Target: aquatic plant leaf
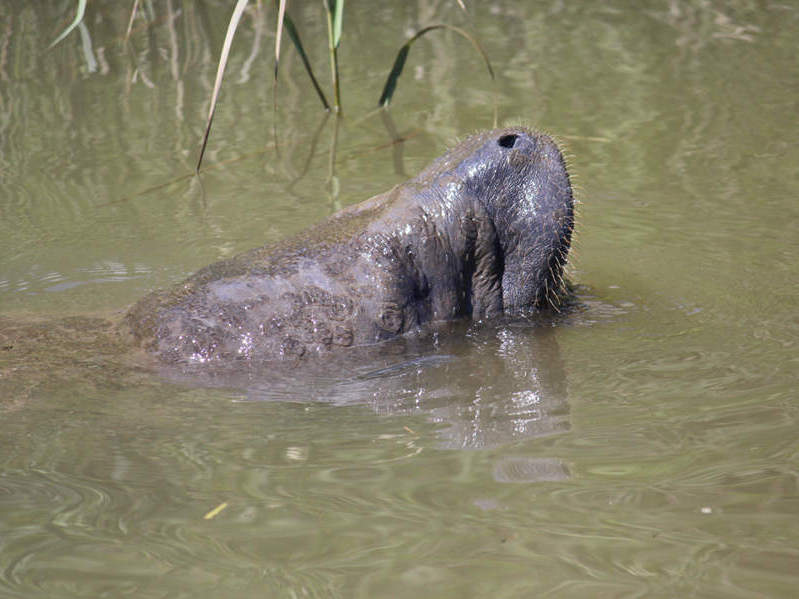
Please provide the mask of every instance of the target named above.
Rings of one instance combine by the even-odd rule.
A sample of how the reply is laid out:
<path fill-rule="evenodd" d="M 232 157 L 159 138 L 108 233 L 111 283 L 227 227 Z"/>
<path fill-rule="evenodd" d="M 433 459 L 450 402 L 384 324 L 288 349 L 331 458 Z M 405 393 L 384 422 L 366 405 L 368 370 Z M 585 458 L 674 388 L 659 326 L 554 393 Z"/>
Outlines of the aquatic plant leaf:
<path fill-rule="evenodd" d="M 77 27 L 84 17 L 87 0 L 79 0 L 76 15 L 73 21 L 65 29 L 48 47 L 48 49 L 52 48 L 67 36 L 71 31 Z"/>
<path fill-rule="evenodd" d="M 315 76 L 307 54 L 302 44 L 297 30 L 292 20 L 288 14 L 285 14 L 283 24 L 289 37 L 300 56 L 307 73 L 325 109 L 329 111 L 330 107 L 326 98 Z"/>
<path fill-rule="evenodd" d="M 383 89 L 379 102 L 379 106 L 388 106 L 395 90 L 398 79 L 402 72 L 410 49 L 410 43 L 407 43 L 401 47 L 396 58 Z"/>
<path fill-rule="evenodd" d="M 378 102 L 379 106 L 388 106 L 395 91 L 398 79 L 402 73 L 411 45 L 418 39 L 431 31 L 441 29 L 445 29 L 453 31 L 468 40 L 483 59 L 493 84 L 495 80 L 494 72 L 487 55 L 477 40 L 477 39 L 462 29 L 451 25 L 443 24 L 437 24 L 423 28 L 405 42 L 400 49 L 384 86 L 383 91 Z"/>
<path fill-rule="evenodd" d="M 335 0 L 335 4 L 333 12 L 333 47 L 338 48 L 341 40 L 343 16 L 344 0 Z"/>
<path fill-rule="evenodd" d="M 237 0 L 233 13 L 229 22 L 219 62 L 210 104 L 206 128 L 203 138 L 201 149 L 196 169 L 197 173 L 199 171 L 209 135 L 219 91 L 221 87 L 221 83 L 235 32 L 244 10 L 248 3 L 248 0 Z"/>

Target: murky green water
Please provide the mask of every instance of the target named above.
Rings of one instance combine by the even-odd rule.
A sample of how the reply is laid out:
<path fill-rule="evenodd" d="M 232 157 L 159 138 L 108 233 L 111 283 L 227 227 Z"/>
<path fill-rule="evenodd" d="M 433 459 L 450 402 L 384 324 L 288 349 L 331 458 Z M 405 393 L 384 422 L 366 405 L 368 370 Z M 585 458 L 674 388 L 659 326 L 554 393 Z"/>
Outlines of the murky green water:
<path fill-rule="evenodd" d="M 414 47 L 390 115 L 404 143 L 396 146 L 379 115 L 361 120 L 375 104 L 394 53 L 409 30 L 438 20 L 470 27 L 454 1 L 383 4 L 348 2 L 341 56 L 345 111 L 331 173 L 332 118 L 326 122 L 288 44 L 276 119 L 272 107 L 273 12 L 247 14 L 236 39 L 201 180 L 181 177 L 192 171 L 231 2 L 161 2 L 136 23 L 128 45 L 123 42 L 130 2 L 90 2 L 83 27 L 49 53 L 43 49 L 72 18 L 75 3 L 3 2 L 0 6 L 0 308 L 6 337 L 0 357 L 0 597 L 794 597 L 799 583 L 799 265 L 799 133 L 798 8 L 793 2 L 739 2 L 469 3 L 476 31 L 497 68 L 499 120 L 522 121 L 562 137 L 582 202 L 571 273 L 582 307 L 548 324 L 452 325 L 432 338 L 390 345 L 359 363 L 305 373 L 269 372 L 260 380 L 208 388 L 126 367 L 113 348 L 80 349 L 99 321 L 63 318 L 114 315 L 152 288 L 169 284 L 212 261 L 282 237 L 414 174 L 456 137 L 492 124 L 490 80 L 466 41 L 445 32 Z M 317 3 L 308 3 L 294 12 L 322 80 L 327 74 Z M 282 142 L 279 154 L 273 146 L 275 124 Z M 35 317 L 39 326 L 13 329 Z"/>

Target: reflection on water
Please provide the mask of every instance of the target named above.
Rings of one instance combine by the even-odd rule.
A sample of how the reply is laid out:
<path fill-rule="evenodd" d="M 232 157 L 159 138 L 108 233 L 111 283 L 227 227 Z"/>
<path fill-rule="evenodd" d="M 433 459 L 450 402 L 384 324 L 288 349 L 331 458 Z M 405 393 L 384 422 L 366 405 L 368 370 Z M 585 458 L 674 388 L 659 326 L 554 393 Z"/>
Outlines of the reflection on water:
<path fill-rule="evenodd" d="M 329 388 L 315 387 L 311 393 L 303 393 L 305 381 L 299 384 L 295 377 L 276 394 L 274 377 L 263 385 L 250 383 L 248 399 L 280 399 L 306 397 L 342 405 L 367 404 L 378 413 L 387 416 L 422 415 L 437 425 L 437 434 L 443 447 L 467 449 L 495 447 L 529 438 L 569 431 L 565 374 L 552 327 L 508 326 L 498 328 L 475 326 L 464 336 L 461 326 L 444 327 L 434 335 L 435 354 L 408 359 L 408 339 L 371 352 L 390 354 L 401 344 L 404 352 L 389 365 L 343 380 L 332 379 Z M 359 360 L 357 371 L 370 369 L 369 361 Z"/>
<path fill-rule="evenodd" d="M 799 453 L 797 446 L 799 367 L 797 192 L 799 188 L 796 53 L 799 10 L 789 2 L 647 0 L 602 2 L 467 2 L 468 15 L 453 2 L 348 3 L 340 52 L 345 119 L 324 118 L 295 53 L 284 43 L 276 114 L 272 105 L 274 9 L 267 3 L 249 3 L 233 47 L 202 178 L 191 175 L 231 3 L 216 0 L 144 3 L 126 43 L 130 2 L 89 1 L 83 26 L 49 52 L 42 51 L 72 17 L 77 3 L 4 1 L 0 12 L 0 597 L 617 597 L 793 597 L 799 580 Z M 570 275 L 578 283 L 579 307 L 551 323 L 459 324 L 307 370 L 276 369 L 227 377 L 154 376 L 108 336 L 108 319 L 155 287 L 176 282 L 201 266 L 305 228 L 337 208 L 383 191 L 422 168 L 452 140 L 492 124 L 491 84 L 465 40 L 439 30 L 413 46 L 387 122 L 369 116 L 406 30 L 444 21 L 477 32 L 496 69 L 500 120 L 522 121 L 563 138 L 581 203 Z M 326 26 L 315 3 L 288 3 L 318 75 L 327 71 Z"/>

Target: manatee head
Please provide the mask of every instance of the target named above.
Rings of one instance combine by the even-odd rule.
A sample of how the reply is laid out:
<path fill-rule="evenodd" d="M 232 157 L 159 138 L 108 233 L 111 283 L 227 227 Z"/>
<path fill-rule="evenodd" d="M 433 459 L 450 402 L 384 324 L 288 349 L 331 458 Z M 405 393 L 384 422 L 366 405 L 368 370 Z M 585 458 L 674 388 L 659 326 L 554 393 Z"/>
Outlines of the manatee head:
<path fill-rule="evenodd" d="M 418 179 L 443 192 L 442 202 L 455 201 L 455 197 L 472 196 L 481 204 L 496 230 L 502 266 L 502 294 L 503 312 L 510 314 L 524 312 L 558 304 L 564 288 L 563 270 L 570 245 L 574 222 L 574 202 L 569 177 L 561 150 L 549 136 L 520 127 L 509 127 L 480 133 L 466 139 L 420 174 Z"/>

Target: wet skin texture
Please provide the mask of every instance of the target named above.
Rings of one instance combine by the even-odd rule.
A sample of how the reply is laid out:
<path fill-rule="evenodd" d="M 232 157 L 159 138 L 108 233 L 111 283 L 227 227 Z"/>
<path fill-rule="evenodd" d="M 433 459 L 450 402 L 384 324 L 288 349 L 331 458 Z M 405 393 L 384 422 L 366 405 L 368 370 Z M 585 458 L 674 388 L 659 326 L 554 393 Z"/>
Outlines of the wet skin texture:
<path fill-rule="evenodd" d="M 426 323 L 468 317 L 478 319 L 533 312 L 558 302 L 564 286 L 562 275 L 574 222 L 572 192 L 563 158 L 556 144 L 546 136 L 516 127 L 483 132 L 464 140 L 413 179 L 367 201 L 348 208 L 295 237 L 207 266 L 174 288 L 150 294 L 133 306 L 122 324 L 141 346 L 166 364 L 292 359 L 331 352 L 343 347 L 368 345 L 418 329 Z"/>

